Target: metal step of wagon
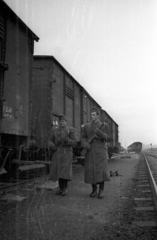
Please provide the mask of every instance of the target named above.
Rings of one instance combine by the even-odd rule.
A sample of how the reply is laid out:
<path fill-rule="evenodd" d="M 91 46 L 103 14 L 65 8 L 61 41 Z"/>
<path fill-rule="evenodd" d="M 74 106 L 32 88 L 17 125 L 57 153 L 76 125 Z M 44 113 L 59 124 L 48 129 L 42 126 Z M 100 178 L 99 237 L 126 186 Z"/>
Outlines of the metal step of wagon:
<path fill-rule="evenodd" d="M 18 171 L 17 169 L 16 177 L 19 179 L 28 179 L 42 176 L 46 174 L 46 166 L 43 164 L 34 164 L 30 165 L 23 165 L 19 166 Z"/>
<path fill-rule="evenodd" d="M 48 175 L 50 171 L 51 161 L 47 161 L 37 160 L 36 159 L 35 164 L 44 164 L 46 167 L 46 171 Z"/>

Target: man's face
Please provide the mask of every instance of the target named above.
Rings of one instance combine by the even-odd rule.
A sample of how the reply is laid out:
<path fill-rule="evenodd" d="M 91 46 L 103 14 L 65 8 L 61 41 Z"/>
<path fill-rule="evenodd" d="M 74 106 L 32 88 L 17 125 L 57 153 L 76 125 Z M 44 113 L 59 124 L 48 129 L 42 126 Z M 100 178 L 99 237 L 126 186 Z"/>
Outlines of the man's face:
<path fill-rule="evenodd" d="M 96 112 L 92 112 L 91 115 L 92 122 L 93 121 L 97 121 L 98 119 L 98 114 Z"/>
<path fill-rule="evenodd" d="M 65 127 L 67 124 L 66 120 L 61 120 L 60 119 L 59 124 L 61 127 Z"/>

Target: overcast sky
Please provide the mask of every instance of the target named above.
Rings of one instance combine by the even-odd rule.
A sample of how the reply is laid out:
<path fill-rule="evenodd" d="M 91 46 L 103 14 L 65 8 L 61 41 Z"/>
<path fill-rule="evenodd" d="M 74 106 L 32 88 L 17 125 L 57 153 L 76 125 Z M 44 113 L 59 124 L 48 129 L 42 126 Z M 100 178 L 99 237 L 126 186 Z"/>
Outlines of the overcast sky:
<path fill-rule="evenodd" d="M 135 141 L 140 141 L 145 144 L 157 144 L 157 0 L 4 0 L 14 11 L 31 29 L 40 39 L 38 43 L 35 43 L 35 55 L 53 55 L 67 70 L 89 93 L 114 120 L 119 126 L 119 140 L 125 148 Z"/>

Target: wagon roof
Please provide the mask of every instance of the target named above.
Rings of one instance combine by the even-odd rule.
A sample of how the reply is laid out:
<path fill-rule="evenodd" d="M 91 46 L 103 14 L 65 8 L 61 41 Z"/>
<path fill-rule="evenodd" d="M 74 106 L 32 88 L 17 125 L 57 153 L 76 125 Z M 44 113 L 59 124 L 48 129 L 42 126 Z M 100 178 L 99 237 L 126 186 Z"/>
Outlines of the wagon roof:
<path fill-rule="evenodd" d="M 108 113 L 103 109 L 101 110 L 104 111 L 108 116 L 115 124 L 115 125 L 119 126 Z"/>
<path fill-rule="evenodd" d="M 2 4 L 3 10 L 8 10 L 11 15 L 13 16 L 16 21 L 18 21 L 21 26 L 33 36 L 34 40 L 38 41 L 39 39 L 39 37 L 34 33 L 33 32 L 19 17 L 17 15 L 7 4 L 7 3 L 4 2 L 4 0 L 0 0 L 0 4 Z"/>

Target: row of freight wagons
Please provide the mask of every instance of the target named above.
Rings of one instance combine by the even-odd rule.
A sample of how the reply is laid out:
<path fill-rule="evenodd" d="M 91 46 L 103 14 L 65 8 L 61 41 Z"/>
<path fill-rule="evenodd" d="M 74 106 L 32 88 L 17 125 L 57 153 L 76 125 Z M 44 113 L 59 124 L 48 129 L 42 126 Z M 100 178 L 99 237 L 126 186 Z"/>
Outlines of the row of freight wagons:
<path fill-rule="evenodd" d="M 90 121 L 90 108 L 94 106 L 101 109 L 101 120 L 109 122 L 113 140 L 108 145 L 109 149 L 116 150 L 118 149 L 118 126 L 114 121 L 89 94 L 64 68 L 53 56 L 33 56 L 34 50 L 34 42 L 40 40 L 11 9 L 3 0 L 0 0 L 0 156 L 10 148 L 18 150 L 21 145 L 27 145 L 31 135 L 35 135 L 37 138 L 37 143 L 40 148 L 45 148 L 52 128 L 58 124 L 58 116 L 61 114 L 65 114 L 69 125 L 75 127 L 77 140 L 79 146 L 81 134 L 81 125 Z"/>

